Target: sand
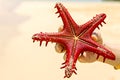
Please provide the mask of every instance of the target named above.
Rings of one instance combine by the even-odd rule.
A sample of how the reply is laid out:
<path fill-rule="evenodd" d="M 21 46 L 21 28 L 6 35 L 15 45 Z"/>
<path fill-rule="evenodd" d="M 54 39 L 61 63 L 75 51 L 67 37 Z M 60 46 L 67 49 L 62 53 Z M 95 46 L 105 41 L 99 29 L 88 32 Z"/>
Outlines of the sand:
<path fill-rule="evenodd" d="M 33 43 L 31 38 L 34 33 L 43 32 L 56 32 L 59 27 L 63 24 L 60 18 L 57 18 L 58 14 L 53 14 L 57 11 L 54 8 L 55 2 L 29 2 L 25 1 L 27 2 L 23 2 L 18 6 L 11 12 L 4 11 L 0 10 L 4 13 L 0 15 L 1 19 L 0 28 L 1 33 L 0 48 L 1 49 L 0 54 L 0 80 L 68 80 L 63 78 L 64 74 L 64 70 L 60 70 L 61 64 L 63 61 L 64 63 L 63 56 L 65 54 L 58 54 L 56 53 L 54 48 L 55 44 L 53 43 L 48 43 L 48 47 L 44 47 L 45 43 L 43 41 L 42 47 L 39 47 L 39 42 Z M 119 46 L 120 42 L 120 36 L 119 38 L 120 33 L 119 28 L 120 30 L 120 20 L 119 22 L 120 16 L 120 10 L 119 12 L 120 7 L 120 3 L 107 2 L 101 3 L 103 2 L 97 3 L 93 2 L 89 3 L 83 3 L 85 2 L 79 3 L 73 3 L 69 2 L 67 3 L 63 2 L 63 3 L 68 9 L 74 19 L 75 19 L 78 24 L 82 24 L 91 19 L 97 14 L 102 13 L 106 13 L 107 17 L 105 21 L 107 24 L 103 25 L 103 26 L 100 31 L 104 40 L 104 42 L 107 42 L 112 44 L 116 44 L 116 46 Z M 76 65 L 78 69 L 77 71 L 78 75 L 73 75 L 69 80 L 119 80 L 120 78 L 119 73 L 120 75 L 120 70 L 114 70 L 113 66 L 100 62 L 88 63 L 80 63 L 78 61 Z"/>

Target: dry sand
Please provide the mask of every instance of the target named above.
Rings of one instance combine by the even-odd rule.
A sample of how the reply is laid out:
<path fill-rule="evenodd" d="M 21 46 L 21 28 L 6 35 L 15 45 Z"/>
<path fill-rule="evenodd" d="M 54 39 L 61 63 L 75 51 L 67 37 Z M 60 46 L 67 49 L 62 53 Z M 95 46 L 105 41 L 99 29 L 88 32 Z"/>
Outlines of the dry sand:
<path fill-rule="evenodd" d="M 13 11 L 17 16 L 13 15 L 13 13 L 9 14 L 10 13 L 6 14 L 7 15 L 12 16 L 11 15 L 15 17 L 9 17 L 10 20 L 7 22 L 3 24 L 1 22 L 0 27 L 1 35 L 0 33 L 1 38 L 0 43 L 0 50 L 1 48 L 0 55 L 0 80 L 68 80 L 63 78 L 64 74 L 64 70 L 60 70 L 61 64 L 63 62 L 64 62 L 63 58 L 63 54 L 57 54 L 54 49 L 54 44 L 50 43 L 49 42 L 47 47 L 44 47 L 44 41 L 41 48 L 40 46 L 39 48 L 39 43 L 37 43 L 37 42 L 33 44 L 31 38 L 33 34 L 41 31 L 44 32 L 53 32 L 57 31 L 57 30 L 62 23 L 61 19 L 57 18 L 58 14 L 54 14 L 56 10 L 57 9 L 54 9 L 55 2 L 24 2 L 21 4 Z M 106 21 L 107 25 L 102 25 L 105 26 L 101 28 L 101 33 L 103 38 L 105 42 L 107 42 L 118 45 L 120 44 L 120 3 L 112 3 L 114 2 L 106 3 L 69 3 L 64 3 L 66 2 L 62 3 L 67 7 L 71 14 L 78 24 L 81 24 L 89 20 L 94 16 L 97 14 L 102 13 L 106 13 L 107 15 Z M 114 70 L 114 68 L 110 65 L 99 62 L 89 63 L 90 64 L 85 63 L 81 63 L 77 62 L 77 66 L 78 70 L 77 71 L 78 75 L 73 75 L 69 80 L 120 80 L 120 70 Z M 6 19 L 6 15 L 1 19 L 2 20 Z M 19 16 L 22 21 L 18 21 L 18 16 Z M 12 22 L 8 23 L 8 22 L 13 20 L 13 24 L 9 24 L 12 23 Z M 3 14 L 0 14 L 3 16 L 4 12 Z"/>

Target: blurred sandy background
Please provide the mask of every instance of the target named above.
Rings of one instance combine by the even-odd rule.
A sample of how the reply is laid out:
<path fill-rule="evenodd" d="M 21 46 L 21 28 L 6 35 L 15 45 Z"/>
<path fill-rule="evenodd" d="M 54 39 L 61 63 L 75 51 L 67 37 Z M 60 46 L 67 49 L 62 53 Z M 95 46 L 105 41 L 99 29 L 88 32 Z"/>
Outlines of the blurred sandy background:
<path fill-rule="evenodd" d="M 62 70 L 60 69 L 62 61 L 63 62 L 64 62 L 63 58 L 63 54 L 57 54 L 54 49 L 54 44 L 50 43 L 49 42 L 47 47 L 44 47 L 44 41 L 41 48 L 40 46 L 39 48 L 39 43 L 37 42 L 33 44 L 31 38 L 34 33 L 41 32 L 56 32 L 58 28 L 62 25 L 62 22 L 60 18 L 57 18 L 58 14 L 54 14 L 57 10 L 53 8 L 56 2 L 43 2 L 33 1 L 35 2 L 29 1 L 20 1 L 8 2 L 1 1 L 0 4 L 0 57 L 0 80 L 68 80 L 63 78 L 64 74 L 64 69 Z M 68 9 L 72 16 L 76 21 L 78 24 L 82 24 L 91 19 L 97 14 L 102 13 L 106 13 L 107 15 L 106 22 L 107 24 L 102 28 L 101 29 L 101 33 L 105 42 L 107 42 L 119 45 L 120 43 L 120 36 L 119 38 L 120 33 L 119 28 L 120 30 L 120 3 L 116 2 L 117 3 L 109 2 L 89 2 L 91 3 L 85 2 L 62 2 Z M 76 62 L 78 63 L 76 65 L 78 69 L 77 71 L 78 75 L 73 75 L 69 80 L 120 80 L 120 70 L 116 70 L 111 66 L 110 65 L 99 62 L 89 63 L 90 64 Z"/>

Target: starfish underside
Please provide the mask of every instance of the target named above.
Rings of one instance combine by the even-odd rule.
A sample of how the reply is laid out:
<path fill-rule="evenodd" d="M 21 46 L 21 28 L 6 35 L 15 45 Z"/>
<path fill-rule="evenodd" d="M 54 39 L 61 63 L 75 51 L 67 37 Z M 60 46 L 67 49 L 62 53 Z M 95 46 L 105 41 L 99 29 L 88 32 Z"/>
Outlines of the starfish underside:
<path fill-rule="evenodd" d="M 98 54 L 98 55 L 97 59 L 99 56 L 100 55 L 104 57 L 103 63 L 104 62 L 106 58 L 113 60 L 115 60 L 115 56 L 111 51 L 107 49 L 103 46 L 99 44 L 92 40 L 91 36 L 93 32 L 95 29 L 96 28 L 100 28 L 97 26 L 101 25 L 102 27 L 102 23 L 105 23 L 104 20 L 106 18 L 106 14 L 102 13 L 97 15 L 90 20 L 84 24 L 80 25 L 76 24 L 67 10 L 61 3 L 57 3 L 55 6 L 55 8 L 57 8 L 58 12 L 57 10 L 56 14 L 59 13 L 59 16 L 57 17 L 61 17 L 62 20 L 64 25 L 62 30 L 60 32 L 52 33 L 42 33 L 42 32 L 34 34 L 32 38 L 34 43 L 34 41 L 40 41 L 40 47 L 42 43 L 42 41 L 46 41 L 46 47 L 48 43 L 48 42 L 52 42 L 59 43 L 63 45 L 64 45 L 64 46 L 66 50 L 66 59 L 64 63 L 63 64 L 64 66 L 60 68 L 65 68 L 65 76 L 63 76 L 69 78 L 74 72 L 76 75 L 76 71 L 74 70 L 77 70 L 75 66 L 76 62 L 78 58 L 84 51 L 88 51 L 93 52 L 97 54 Z"/>

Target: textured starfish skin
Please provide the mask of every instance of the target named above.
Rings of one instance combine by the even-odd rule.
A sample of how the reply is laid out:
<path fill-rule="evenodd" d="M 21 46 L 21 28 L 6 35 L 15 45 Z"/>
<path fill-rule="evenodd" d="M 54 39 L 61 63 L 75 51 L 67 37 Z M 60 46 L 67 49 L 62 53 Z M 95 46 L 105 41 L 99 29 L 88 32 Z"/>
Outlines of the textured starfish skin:
<path fill-rule="evenodd" d="M 38 41 L 40 41 L 40 47 L 42 43 L 42 41 L 46 41 L 46 47 L 48 43 L 48 42 L 52 42 L 59 43 L 63 45 L 64 45 L 64 46 L 66 50 L 66 59 L 64 63 L 62 63 L 64 66 L 60 68 L 65 68 L 65 76 L 63 76 L 69 78 L 74 73 L 76 74 L 75 70 L 77 70 L 75 66 L 77 60 L 80 54 L 81 55 L 82 55 L 84 51 L 90 51 L 95 53 L 99 55 L 98 56 L 97 59 L 99 56 L 100 55 L 104 57 L 103 63 L 104 62 L 106 58 L 113 60 L 115 60 L 115 56 L 111 51 L 107 49 L 103 46 L 99 44 L 92 40 L 91 36 L 93 32 L 95 29 L 96 28 L 100 28 L 97 26 L 102 25 L 101 22 L 105 23 L 104 20 L 106 18 L 106 14 L 102 13 L 97 15 L 90 20 L 84 24 L 80 25 L 76 24 L 67 10 L 61 3 L 57 3 L 55 6 L 55 8 L 57 8 L 58 12 L 57 10 L 56 14 L 59 13 L 59 16 L 57 17 L 61 17 L 62 20 L 64 25 L 62 31 L 54 33 L 42 33 L 44 32 L 37 33 L 32 36 L 33 42 Z"/>

